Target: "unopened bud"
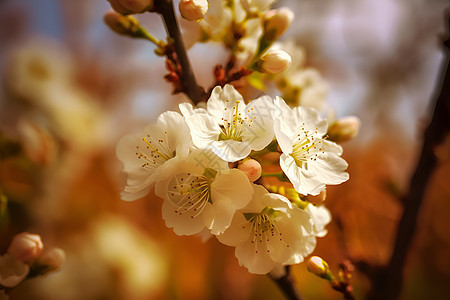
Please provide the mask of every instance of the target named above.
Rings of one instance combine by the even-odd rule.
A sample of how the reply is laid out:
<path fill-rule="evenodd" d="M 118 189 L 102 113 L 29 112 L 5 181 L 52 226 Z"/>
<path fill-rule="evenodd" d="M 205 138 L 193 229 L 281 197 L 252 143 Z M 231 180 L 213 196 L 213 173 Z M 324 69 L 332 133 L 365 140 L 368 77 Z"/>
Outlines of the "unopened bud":
<path fill-rule="evenodd" d="M 37 259 L 41 253 L 43 248 L 43 244 L 40 236 L 36 234 L 26 233 L 28 232 L 24 232 L 19 234 L 15 235 L 9 247 L 7 252 L 17 259 L 25 263 L 31 263 Z"/>
<path fill-rule="evenodd" d="M 328 278 L 331 273 L 328 264 L 320 257 L 316 256 L 312 256 L 307 262 L 307 267 L 308 271 L 322 278 Z"/>
<path fill-rule="evenodd" d="M 131 14 L 132 12 L 131 10 L 126 8 L 121 2 L 121 0 L 108 0 L 108 1 L 113 9 L 119 13 L 124 15 Z"/>
<path fill-rule="evenodd" d="M 334 141 L 339 143 L 348 141 L 354 138 L 357 134 L 359 130 L 360 124 L 360 119 L 355 116 L 349 116 L 338 120 L 331 125 L 328 130 L 328 135 L 330 140 Z"/>
<path fill-rule="evenodd" d="M 264 33 L 265 38 L 272 41 L 276 39 L 282 35 L 289 27 L 294 18 L 294 12 L 288 8 L 283 7 L 281 8 L 268 11 L 264 17 L 264 25 L 265 35 Z"/>
<path fill-rule="evenodd" d="M 256 180 L 261 177 L 262 169 L 262 168 L 259 162 L 253 159 L 249 159 L 244 161 L 238 165 L 238 169 L 245 173 L 247 176 L 250 182 L 254 182 Z"/>
<path fill-rule="evenodd" d="M 130 16 L 124 16 L 117 13 L 113 11 L 108 11 L 104 16 L 104 21 L 109 28 L 115 32 L 119 34 L 126 35 L 135 36 L 139 28 L 139 22 L 134 17 Z"/>
<path fill-rule="evenodd" d="M 133 13 L 141 13 L 145 12 L 149 10 L 153 7 L 153 0 L 116 0 L 119 1 L 122 6 L 127 9 Z"/>
<path fill-rule="evenodd" d="M 259 69 L 263 72 L 275 74 L 283 72 L 291 63 L 291 59 L 290 55 L 286 52 L 282 50 L 276 49 L 272 49 L 274 50 L 269 50 L 260 58 Z"/>
<path fill-rule="evenodd" d="M 64 263 L 66 256 L 64 251 L 60 248 L 55 247 L 46 251 L 45 250 L 32 267 L 32 271 L 36 274 L 44 274 L 57 269 Z"/>
<path fill-rule="evenodd" d="M 179 4 L 179 8 L 181 16 L 185 19 L 189 20 L 190 21 L 199 20 L 203 18 L 206 14 L 208 10 L 208 1 L 206 0 L 181 0 Z"/>

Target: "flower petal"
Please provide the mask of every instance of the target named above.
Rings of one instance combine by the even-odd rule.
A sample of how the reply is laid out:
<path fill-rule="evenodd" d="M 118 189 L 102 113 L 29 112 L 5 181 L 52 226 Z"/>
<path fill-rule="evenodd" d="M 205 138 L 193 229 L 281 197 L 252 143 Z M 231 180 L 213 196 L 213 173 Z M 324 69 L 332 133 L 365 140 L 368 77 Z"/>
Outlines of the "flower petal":
<path fill-rule="evenodd" d="M 247 143 L 237 141 L 233 140 L 224 140 L 220 141 L 216 141 L 211 144 L 210 147 L 213 152 L 222 159 L 229 162 L 234 162 L 244 158 L 251 152 L 251 149 Z"/>
<path fill-rule="evenodd" d="M 245 125 L 242 136 L 242 140 L 248 143 L 252 149 L 257 151 L 261 150 L 265 147 L 272 141 L 274 136 L 273 109 L 273 102 L 271 98 L 267 96 L 263 96 L 250 102 L 245 109 L 245 114 L 249 121 L 245 122 Z"/>
<path fill-rule="evenodd" d="M 201 113 L 197 113 L 199 114 L 194 114 L 188 117 L 186 117 L 186 121 L 191 131 L 191 135 L 194 145 L 200 148 L 206 148 L 210 146 L 211 142 L 217 141 L 220 133 L 220 128 L 213 116 Z"/>

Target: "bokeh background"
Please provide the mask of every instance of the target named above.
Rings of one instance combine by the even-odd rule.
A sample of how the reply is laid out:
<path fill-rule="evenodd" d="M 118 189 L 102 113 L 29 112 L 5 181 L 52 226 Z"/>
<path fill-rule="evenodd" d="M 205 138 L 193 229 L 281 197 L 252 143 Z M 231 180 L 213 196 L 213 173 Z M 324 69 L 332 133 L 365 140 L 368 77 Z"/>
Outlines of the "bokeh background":
<path fill-rule="evenodd" d="M 171 86 L 163 80 L 164 60 L 153 53 L 154 45 L 114 34 L 103 23 L 103 14 L 111 8 L 106 0 L 0 0 L 0 146 L 19 143 L 22 150 L 19 155 L 9 155 L 5 149 L 0 158 L 0 187 L 8 199 L 8 215 L 2 219 L 0 253 L 5 251 L 12 236 L 22 230 L 40 234 L 46 247 L 57 246 L 66 250 L 67 260 L 59 271 L 26 282 L 10 293 L 10 299 L 50 300 L 107 299 L 145 300 L 151 299 L 282 299 L 282 295 L 269 278 L 250 274 L 238 264 L 232 249 L 211 239 L 204 243 L 197 237 L 178 237 L 164 225 L 160 211 L 161 201 L 153 195 L 131 203 L 122 201 L 119 194 L 125 178 L 115 154 L 115 145 L 122 135 L 139 130 L 165 110 L 177 108 L 177 104 L 186 100 L 182 95 L 170 96 Z M 334 271 L 343 259 L 377 265 L 386 264 L 390 256 L 397 223 L 403 209 L 398 198 L 408 190 L 410 177 L 416 166 L 424 129 L 428 123 L 443 60 L 442 37 L 445 32 L 444 10 L 449 6 L 446 0 L 303 0 L 299 1 L 279 1 L 277 6 L 290 6 L 297 16 L 285 37 L 293 38 L 305 49 L 307 65 L 319 70 L 329 86 L 327 101 L 338 117 L 356 114 L 362 121 L 359 136 L 344 145 L 344 157 L 349 163 L 350 180 L 340 186 L 328 188 L 326 204 L 333 214 L 328 235 L 319 240 L 315 254 L 325 258 Z M 428 187 L 425 200 L 420 212 L 417 234 L 407 260 L 403 299 L 444 299 L 449 294 L 450 274 L 450 161 L 450 139 L 438 148 L 439 165 Z M 219 46 L 197 44 L 189 52 L 198 81 L 207 86 L 213 82 L 212 66 L 225 61 L 227 55 Z M 342 299 L 324 281 L 307 272 L 305 263 L 292 267 L 295 279 L 305 299 Z M 156 37 L 165 37 L 164 27 L 158 15 L 146 14 L 139 19 Z M 353 280 L 356 298 L 363 300 L 371 284 L 363 272 L 356 271 Z"/>

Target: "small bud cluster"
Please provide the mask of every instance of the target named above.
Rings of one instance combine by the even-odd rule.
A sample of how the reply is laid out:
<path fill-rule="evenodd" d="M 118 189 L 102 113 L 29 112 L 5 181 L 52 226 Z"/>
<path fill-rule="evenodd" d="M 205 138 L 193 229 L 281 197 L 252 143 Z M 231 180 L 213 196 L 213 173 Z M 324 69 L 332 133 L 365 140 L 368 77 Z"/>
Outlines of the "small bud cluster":
<path fill-rule="evenodd" d="M 63 250 L 58 248 L 52 248 L 45 250 L 40 236 L 39 235 L 26 232 L 23 232 L 14 236 L 6 253 L 0 257 L 0 290 L 7 288 L 13 288 L 28 278 L 34 276 L 42 275 L 59 268 L 65 260 L 65 254 Z"/>

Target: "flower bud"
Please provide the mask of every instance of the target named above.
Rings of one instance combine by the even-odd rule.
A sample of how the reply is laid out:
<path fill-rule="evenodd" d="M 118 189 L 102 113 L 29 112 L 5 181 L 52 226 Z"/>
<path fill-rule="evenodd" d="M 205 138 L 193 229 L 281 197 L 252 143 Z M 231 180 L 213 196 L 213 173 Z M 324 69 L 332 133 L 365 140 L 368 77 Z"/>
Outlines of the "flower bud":
<path fill-rule="evenodd" d="M 312 256 L 307 262 L 307 267 L 308 271 L 322 278 L 326 278 L 327 276 L 330 272 L 328 264 L 321 258 L 317 256 Z"/>
<path fill-rule="evenodd" d="M 354 138 L 357 134 L 359 130 L 360 124 L 360 119 L 355 116 L 349 116 L 341 119 L 335 122 L 329 127 L 328 131 L 329 139 L 339 143 L 348 141 Z"/>
<path fill-rule="evenodd" d="M 141 13 L 145 12 L 149 10 L 153 7 L 153 0 L 117 0 L 124 8 L 128 10 L 132 13 Z"/>
<path fill-rule="evenodd" d="M 182 17 L 190 21 L 199 20 L 203 18 L 206 14 L 208 10 L 208 4 L 207 0 L 181 0 L 179 4 L 179 9 Z"/>
<path fill-rule="evenodd" d="M 283 7 L 281 8 L 268 11 L 264 17 L 264 25 L 265 35 L 264 33 L 265 38 L 272 41 L 276 39 L 282 35 L 289 27 L 291 23 L 294 18 L 294 13 L 288 8 Z"/>
<path fill-rule="evenodd" d="M 44 274 L 57 269 L 64 263 L 66 256 L 64 251 L 60 248 L 55 247 L 48 250 L 49 251 L 44 251 L 32 267 L 33 271 L 37 274 Z"/>
<path fill-rule="evenodd" d="M 28 232 L 24 232 L 19 234 L 15 235 L 9 247 L 7 252 L 17 259 L 25 263 L 31 263 L 37 259 L 41 253 L 43 248 L 43 244 L 40 236 L 36 234 L 26 233 Z"/>
<path fill-rule="evenodd" d="M 262 172 L 262 168 L 259 162 L 253 159 L 249 159 L 244 161 L 238 165 L 238 169 L 245 173 L 247 176 L 250 182 L 253 182 L 259 178 L 260 178 Z"/>
<path fill-rule="evenodd" d="M 132 12 L 131 10 L 126 8 L 121 2 L 121 0 L 108 0 L 108 1 L 113 9 L 119 13 L 124 15 L 131 14 Z"/>
<path fill-rule="evenodd" d="M 282 50 L 277 49 L 273 49 L 267 51 L 261 58 L 259 63 L 259 67 L 260 71 L 274 74 L 282 72 L 289 66 L 291 62 L 291 58 L 289 54 Z"/>
<path fill-rule="evenodd" d="M 118 34 L 134 36 L 139 28 L 139 23 L 134 17 L 130 16 L 124 16 L 117 13 L 113 11 L 108 11 L 104 16 L 104 21 L 109 28 Z"/>

